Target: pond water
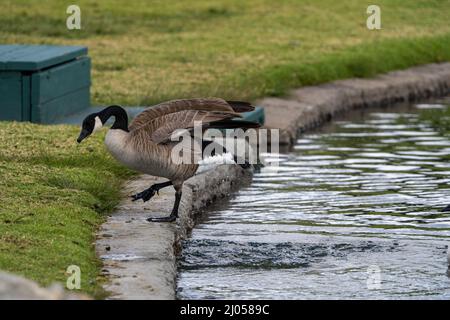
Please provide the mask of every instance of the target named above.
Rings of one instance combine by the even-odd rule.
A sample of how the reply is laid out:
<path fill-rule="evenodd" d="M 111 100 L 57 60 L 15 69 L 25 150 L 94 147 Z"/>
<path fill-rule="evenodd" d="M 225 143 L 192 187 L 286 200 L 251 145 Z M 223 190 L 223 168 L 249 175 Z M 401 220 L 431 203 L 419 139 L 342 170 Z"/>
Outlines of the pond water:
<path fill-rule="evenodd" d="M 251 185 L 241 189 L 230 199 L 213 207 L 193 231 L 191 237 L 185 242 L 179 268 L 178 295 L 180 299 L 398 299 L 416 298 L 425 299 L 450 299 L 450 280 L 447 274 L 447 247 L 450 242 L 450 212 L 440 212 L 450 201 L 450 135 L 438 132 L 423 116 L 424 111 L 434 108 L 446 108 L 445 104 L 420 104 L 384 109 L 369 109 L 354 112 L 300 138 L 292 152 L 282 155 L 279 167 L 266 166 L 255 175 Z"/>

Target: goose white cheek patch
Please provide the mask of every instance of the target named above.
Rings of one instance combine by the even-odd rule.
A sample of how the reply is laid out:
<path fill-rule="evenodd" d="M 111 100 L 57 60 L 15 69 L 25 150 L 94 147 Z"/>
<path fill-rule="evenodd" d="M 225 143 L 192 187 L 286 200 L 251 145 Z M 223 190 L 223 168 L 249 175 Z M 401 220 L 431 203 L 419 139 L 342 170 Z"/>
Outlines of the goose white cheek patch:
<path fill-rule="evenodd" d="M 95 118 L 95 123 L 94 127 L 93 132 L 95 132 L 102 128 L 103 124 L 99 117 L 97 115 Z"/>

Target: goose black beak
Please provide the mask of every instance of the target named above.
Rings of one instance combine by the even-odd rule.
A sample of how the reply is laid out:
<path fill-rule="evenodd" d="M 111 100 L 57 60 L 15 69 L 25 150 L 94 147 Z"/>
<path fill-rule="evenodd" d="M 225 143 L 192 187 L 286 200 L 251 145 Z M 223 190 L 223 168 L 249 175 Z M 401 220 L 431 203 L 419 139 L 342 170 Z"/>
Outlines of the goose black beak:
<path fill-rule="evenodd" d="M 79 143 L 91 134 L 86 130 L 84 128 L 80 133 L 79 137 L 77 138 L 77 142 Z"/>

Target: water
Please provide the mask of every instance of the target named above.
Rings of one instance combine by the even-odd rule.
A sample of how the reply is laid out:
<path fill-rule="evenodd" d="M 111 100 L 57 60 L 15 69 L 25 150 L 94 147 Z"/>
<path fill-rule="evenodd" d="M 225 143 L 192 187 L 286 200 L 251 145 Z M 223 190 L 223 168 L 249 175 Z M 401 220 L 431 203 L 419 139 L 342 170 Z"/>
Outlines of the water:
<path fill-rule="evenodd" d="M 450 280 L 447 274 L 447 247 L 450 242 L 450 212 L 440 212 L 450 201 L 450 136 L 438 132 L 426 121 L 420 119 L 419 114 L 425 109 L 445 107 L 439 104 L 420 105 L 386 109 L 360 111 L 327 125 L 319 131 L 304 135 L 298 140 L 293 152 L 283 155 L 279 168 L 266 167 L 255 176 L 251 185 L 242 189 L 230 200 L 214 207 L 193 231 L 191 238 L 185 242 L 180 264 L 178 295 L 181 299 L 346 299 L 364 298 L 387 299 L 450 299 Z"/>

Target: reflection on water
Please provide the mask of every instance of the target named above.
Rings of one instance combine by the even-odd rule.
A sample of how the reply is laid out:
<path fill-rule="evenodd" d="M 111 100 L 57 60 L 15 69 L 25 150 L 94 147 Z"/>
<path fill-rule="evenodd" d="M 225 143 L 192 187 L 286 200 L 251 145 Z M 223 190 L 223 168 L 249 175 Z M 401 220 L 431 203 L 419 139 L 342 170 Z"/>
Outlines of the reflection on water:
<path fill-rule="evenodd" d="M 271 299 L 406 298 L 450 299 L 450 281 L 447 275 L 447 246 L 450 242 L 450 213 L 439 211 L 450 203 L 450 137 L 437 132 L 425 121 L 420 121 L 418 113 L 425 109 L 445 107 L 439 104 L 407 106 L 392 110 L 372 110 L 355 113 L 349 118 L 333 122 L 319 131 L 302 136 L 291 153 L 283 156 L 279 168 L 264 167 L 254 178 L 252 185 L 239 191 L 234 198 L 215 207 L 194 230 L 191 239 L 185 242 L 180 264 L 178 294 L 180 298 Z"/>

